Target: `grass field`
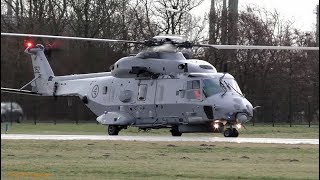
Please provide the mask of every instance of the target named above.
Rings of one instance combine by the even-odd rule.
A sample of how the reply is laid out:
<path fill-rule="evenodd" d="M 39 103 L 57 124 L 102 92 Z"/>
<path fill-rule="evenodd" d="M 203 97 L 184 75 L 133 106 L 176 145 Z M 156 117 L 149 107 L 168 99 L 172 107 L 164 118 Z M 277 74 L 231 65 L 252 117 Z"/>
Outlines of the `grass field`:
<path fill-rule="evenodd" d="M 180 142 L 128 142 L 106 141 L 45 141 L 23 140 L 2 140 L 1 145 L 1 177 L 4 179 L 140 179 L 235 179 L 319 179 L 319 149 L 318 145 L 289 145 L 255 144 L 214 143 Z"/>
<path fill-rule="evenodd" d="M 140 179 L 267 179 L 319 179 L 319 145 L 240 144 L 230 143 L 171 142 L 137 142 L 115 141 L 45 141 L 23 140 L 1 140 L 1 178 L 6 179 Z M 40 123 L 36 125 L 26 123 L 14 124 L 9 129 L 8 133 L 49 134 L 105 134 L 106 126 L 93 124 L 62 124 Z M 271 137 L 294 138 L 319 138 L 319 127 L 296 126 L 292 127 L 285 125 L 274 127 L 259 124 L 255 126 L 248 126 L 246 130 L 240 130 L 240 137 Z M 137 128 L 129 128 L 120 132 L 120 135 L 165 135 L 170 136 L 168 129 L 153 130 L 146 132 L 139 132 Z M 209 136 L 219 137 L 223 135 L 209 133 L 199 134 L 183 134 L 183 136 Z M 5 133 L 5 123 L 1 123 L 1 133 Z"/>
<path fill-rule="evenodd" d="M 62 124 L 62 123 L 54 125 L 53 123 L 39 123 L 35 125 L 30 123 L 20 123 L 22 124 L 13 123 L 12 126 L 8 123 L 9 127 L 9 131 L 5 132 L 5 123 L 1 123 L 1 133 L 18 133 L 41 134 L 84 134 L 101 135 L 106 134 L 106 126 L 98 124 L 92 123 L 84 123 L 80 124 L 66 123 Z M 310 127 L 304 125 L 296 125 L 290 128 L 289 125 L 277 125 L 275 128 L 270 125 L 256 124 L 255 126 L 247 125 L 247 130 L 241 128 L 239 137 L 259 137 L 282 138 L 319 138 L 319 125 L 314 125 Z M 121 131 L 119 135 L 170 135 L 169 129 L 163 129 L 147 131 L 147 132 L 142 131 L 138 131 L 138 129 L 133 127 L 129 127 L 129 128 Z M 220 133 L 192 133 L 190 134 L 183 134 L 183 136 L 206 136 L 220 137 L 224 136 Z"/>

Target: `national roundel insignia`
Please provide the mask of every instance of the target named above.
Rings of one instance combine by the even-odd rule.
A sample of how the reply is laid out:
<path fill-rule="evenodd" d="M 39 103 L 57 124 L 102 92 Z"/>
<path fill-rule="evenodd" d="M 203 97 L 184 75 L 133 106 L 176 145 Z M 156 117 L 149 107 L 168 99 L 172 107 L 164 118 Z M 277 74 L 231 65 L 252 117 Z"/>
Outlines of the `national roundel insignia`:
<path fill-rule="evenodd" d="M 92 88 L 92 94 L 91 92 L 92 98 L 96 98 L 98 95 L 99 91 L 99 87 L 100 86 L 96 85 Z"/>

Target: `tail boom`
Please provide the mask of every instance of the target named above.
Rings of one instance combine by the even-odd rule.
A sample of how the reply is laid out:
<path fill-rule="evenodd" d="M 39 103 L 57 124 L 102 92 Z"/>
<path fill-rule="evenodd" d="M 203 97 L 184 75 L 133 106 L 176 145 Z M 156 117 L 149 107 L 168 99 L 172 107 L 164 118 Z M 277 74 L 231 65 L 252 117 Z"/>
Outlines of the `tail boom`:
<path fill-rule="evenodd" d="M 51 80 L 54 78 L 54 74 L 46 57 L 44 53 L 44 46 L 43 46 L 39 44 L 35 46 L 37 47 L 32 48 L 28 48 L 24 51 L 28 54 L 31 55 L 33 70 L 35 78 L 35 79 L 31 84 L 32 88 L 32 92 L 34 92 L 40 94 L 44 96 L 48 96 L 53 95 L 54 89 L 54 82 Z"/>

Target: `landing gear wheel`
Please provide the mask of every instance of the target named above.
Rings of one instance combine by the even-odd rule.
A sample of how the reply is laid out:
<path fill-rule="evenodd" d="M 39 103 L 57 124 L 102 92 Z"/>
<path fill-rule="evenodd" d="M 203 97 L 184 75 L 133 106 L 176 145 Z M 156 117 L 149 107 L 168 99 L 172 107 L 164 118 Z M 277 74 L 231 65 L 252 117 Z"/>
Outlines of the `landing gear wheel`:
<path fill-rule="evenodd" d="M 233 136 L 231 137 L 238 137 L 239 133 L 237 129 L 235 128 L 231 129 L 233 130 Z"/>
<path fill-rule="evenodd" d="M 108 128 L 108 134 L 111 135 L 118 135 L 118 134 L 120 130 L 120 128 L 118 126 L 114 125 L 109 125 Z"/>
<path fill-rule="evenodd" d="M 239 133 L 237 129 L 236 128 L 232 128 L 231 130 L 231 128 L 227 128 L 224 132 L 224 136 L 227 137 L 238 137 Z"/>
<path fill-rule="evenodd" d="M 172 130 L 171 131 L 172 136 L 181 136 L 183 134 L 181 132 Z"/>
<path fill-rule="evenodd" d="M 224 136 L 227 137 L 233 137 L 233 133 L 232 129 L 228 128 L 224 131 Z"/>
<path fill-rule="evenodd" d="M 173 137 L 174 136 L 181 136 L 182 134 L 183 133 L 179 132 L 178 127 L 174 126 L 176 127 L 172 127 L 172 129 L 170 131 Z"/>

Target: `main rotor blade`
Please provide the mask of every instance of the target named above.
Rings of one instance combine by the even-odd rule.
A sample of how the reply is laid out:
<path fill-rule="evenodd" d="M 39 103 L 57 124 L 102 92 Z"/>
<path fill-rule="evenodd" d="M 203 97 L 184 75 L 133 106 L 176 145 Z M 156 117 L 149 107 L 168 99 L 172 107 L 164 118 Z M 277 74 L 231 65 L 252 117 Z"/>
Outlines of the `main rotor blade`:
<path fill-rule="evenodd" d="M 88 41 L 103 42 L 120 43 L 128 43 L 139 44 L 143 44 L 144 42 L 133 41 L 125 40 L 106 39 L 94 38 L 88 38 L 78 37 L 62 36 L 44 35 L 33 34 L 29 34 L 11 33 L 1 33 L 1 36 L 10 36 L 27 37 L 32 37 L 49 38 L 60 39 L 77 40 Z"/>
<path fill-rule="evenodd" d="M 196 44 L 193 46 L 204 47 L 210 47 L 218 49 L 238 49 L 236 50 L 245 49 L 250 49 L 267 50 L 310 50 L 319 51 L 319 47 L 307 47 L 289 46 L 265 46 L 243 45 L 221 45 L 203 44 Z"/>
<path fill-rule="evenodd" d="M 223 45 L 203 44 L 195 44 L 192 46 L 199 47 L 209 47 L 217 49 L 231 49 L 229 50 L 236 49 L 248 49 L 267 50 L 308 50 L 319 51 L 319 47 L 308 47 L 288 46 L 264 46 L 244 45 Z M 10 33 L 1 33 L 1 36 L 8 36 L 29 37 L 34 37 L 47 38 L 62 39 L 75 40 L 90 41 L 101 42 L 122 43 L 143 44 L 147 43 L 145 42 L 134 41 L 124 40 L 107 39 L 97 38 L 86 38 L 80 37 L 62 36 L 44 35 L 30 34 Z"/>

